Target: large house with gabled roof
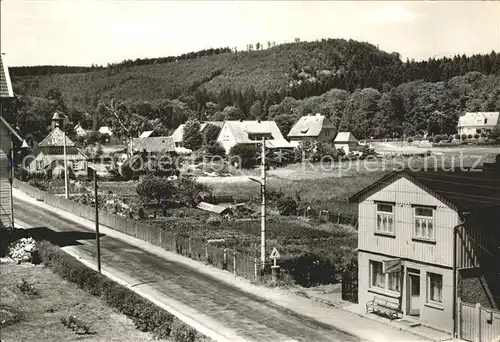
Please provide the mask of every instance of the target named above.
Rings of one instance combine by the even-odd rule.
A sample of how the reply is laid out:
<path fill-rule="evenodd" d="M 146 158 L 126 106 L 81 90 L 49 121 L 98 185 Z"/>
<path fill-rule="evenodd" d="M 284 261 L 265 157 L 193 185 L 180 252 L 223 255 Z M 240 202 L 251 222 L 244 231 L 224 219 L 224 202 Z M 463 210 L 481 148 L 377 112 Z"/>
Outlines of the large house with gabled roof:
<path fill-rule="evenodd" d="M 261 144 L 262 138 L 265 138 L 265 145 L 267 149 L 275 150 L 288 149 L 292 149 L 295 147 L 284 138 L 278 127 L 274 121 L 225 121 L 217 140 L 217 141 L 225 150 L 228 155 L 233 146 L 248 144 L 257 145 Z"/>
<path fill-rule="evenodd" d="M 358 301 L 361 306 L 368 309 L 374 299 L 390 302 L 400 316 L 415 325 L 425 325 L 454 334 L 460 329 L 460 303 L 468 303 L 473 307 L 477 305 L 490 310 L 498 310 L 500 306 L 500 178 L 498 165 L 481 171 L 430 171 L 402 170 L 391 173 L 351 197 L 349 202 L 358 204 Z M 498 325 L 497 335 L 500 335 L 500 325 Z"/>
<path fill-rule="evenodd" d="M 86 174 L 87 170 L 87 162 L 88 158 L 84 151 L 76 146 L 74 142 L 70 138 L 66 137 L 64 133 L 60 128 L 64 119 L 61 115 L 55 113 L 52 120 L 52 124 L 53 128 L 49 134 L 34 148 L 31 158 L 25 162 L 25 167 L 30 174 L 37 173 L 51 173 L 55 168 L 64 170 L 64 138 L 66 138 L 66 156 L 68 168 L 74 173 Z M 53 172 L 51 176 L 57 176 Z"/>

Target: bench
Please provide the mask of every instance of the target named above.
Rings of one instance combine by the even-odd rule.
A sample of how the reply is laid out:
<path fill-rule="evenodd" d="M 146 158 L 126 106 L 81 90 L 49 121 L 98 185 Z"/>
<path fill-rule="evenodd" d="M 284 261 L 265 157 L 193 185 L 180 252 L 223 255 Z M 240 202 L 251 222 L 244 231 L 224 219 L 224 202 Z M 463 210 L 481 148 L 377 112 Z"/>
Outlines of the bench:
<path fill-rule="evenodd" d="M 384 314 L 388 316 L 391 320 L 399 317 L 400 310 L 400 306 L 399 302 L 395 302 L 388 299 L 375 296 L 372 300 L 366 303 L 366 313 L 372 312 L 378 315 Z"/>

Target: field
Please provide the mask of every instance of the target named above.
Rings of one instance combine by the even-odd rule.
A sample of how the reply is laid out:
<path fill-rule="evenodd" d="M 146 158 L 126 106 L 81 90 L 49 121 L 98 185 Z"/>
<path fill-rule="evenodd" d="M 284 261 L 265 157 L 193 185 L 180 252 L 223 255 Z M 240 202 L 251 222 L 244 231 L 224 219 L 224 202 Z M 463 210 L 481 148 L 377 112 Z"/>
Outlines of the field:
<path fill-rule="evenodd" d="M 107 307 L 101 301 L 54 274 L 47 268 L 30 264 L 1 264 L 1 274 L 0 311 L 2 324 L 1 329 L 2 341 L 34 342 L 39 341 L 71 341 L 84 340 L 89 342 L 120 341 L 153 341 L 152 335 L 138 331 L 131 320 Z M 61 323 L 60 316 L 68 319 L 71 314 L 78 319 L 90 325 L 91 335 L 78 335 Z M 34 286 L 39 295 L 25 294 L 18 287 L 24 278 L 29 284 Z M 8 312 L 16 314 L 13 318 Z"/>

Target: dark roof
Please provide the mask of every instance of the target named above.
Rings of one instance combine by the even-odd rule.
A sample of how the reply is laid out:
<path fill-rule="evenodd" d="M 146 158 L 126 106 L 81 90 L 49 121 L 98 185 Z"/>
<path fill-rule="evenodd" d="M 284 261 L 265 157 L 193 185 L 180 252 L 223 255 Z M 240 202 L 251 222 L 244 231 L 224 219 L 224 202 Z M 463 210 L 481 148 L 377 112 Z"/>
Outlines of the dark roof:
<path fill-rule="evenodd" d="M 7 65 L 4 63 L 4 59 L 0 54 L 0 98 L 9 98 L 14 96 L 10 77 Z"/>
<path fill-rule="evenodd" d="M 455 206 L 458 210 L 467 210 L 479 207 L 500 207 L 500 179 L 499 175 L 492 172 L 484 171 L 417 171 L 403 170 L 394 172 L 386 176 L 349 198 L 349 202 L 358 203 L 361 197 L 382 185 L 389 185 L 401 177 L 405 177 L 424 190 L 437 197 L 437 198 Z"/>

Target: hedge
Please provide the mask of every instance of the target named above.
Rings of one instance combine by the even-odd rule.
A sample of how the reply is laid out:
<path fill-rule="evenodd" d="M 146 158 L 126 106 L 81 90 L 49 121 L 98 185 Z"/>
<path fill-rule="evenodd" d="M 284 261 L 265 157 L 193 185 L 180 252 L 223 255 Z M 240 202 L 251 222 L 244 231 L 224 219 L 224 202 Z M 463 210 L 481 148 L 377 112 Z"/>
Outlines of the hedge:
<path fill-rule="evenodd" d="M 39 246 L 39 255 L 42 263 L 64 279 L 74 283 L 80 288 L 93 295 L 99 297 L 109 306 L 132 319 L 136 328 L 144 332 L 151 332 L 155 338 L 178 342 L 210 341 L 210 339 L 184 323 L 171 314 L 127 288 L 107 278 L 101 274 L 86 266 L 57 247 L 46 241 L 40 241 Z"/>

